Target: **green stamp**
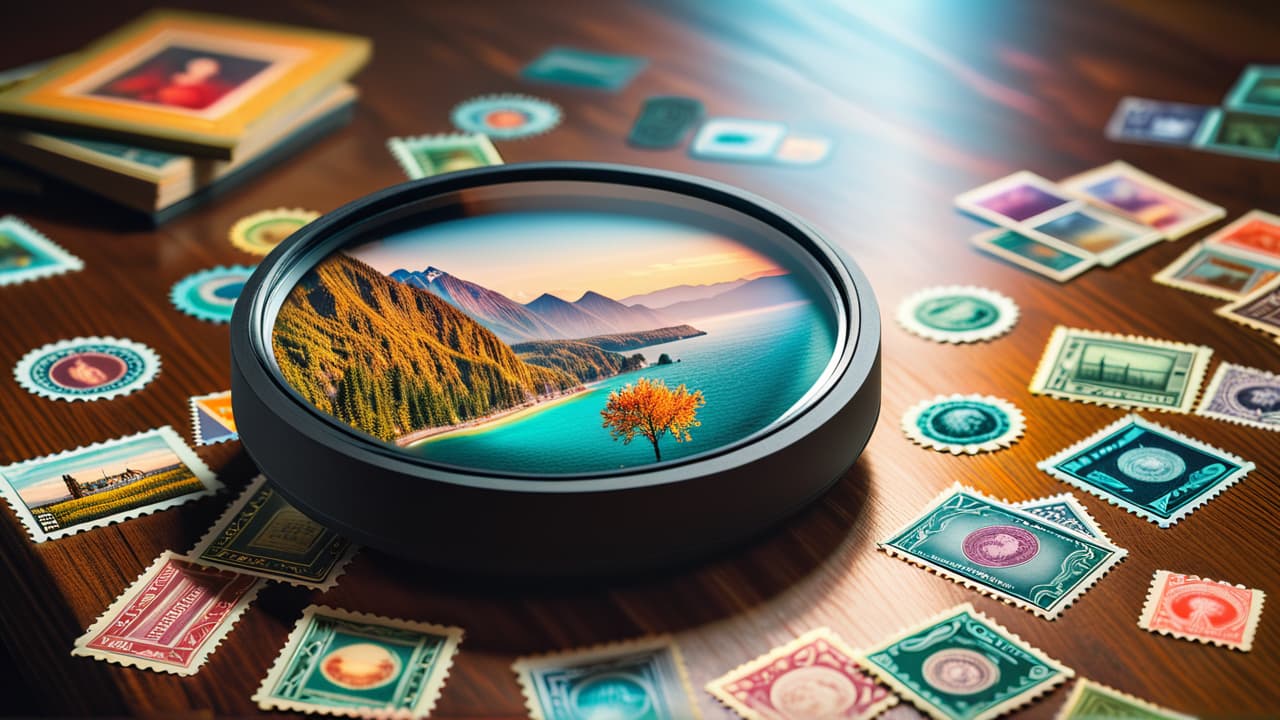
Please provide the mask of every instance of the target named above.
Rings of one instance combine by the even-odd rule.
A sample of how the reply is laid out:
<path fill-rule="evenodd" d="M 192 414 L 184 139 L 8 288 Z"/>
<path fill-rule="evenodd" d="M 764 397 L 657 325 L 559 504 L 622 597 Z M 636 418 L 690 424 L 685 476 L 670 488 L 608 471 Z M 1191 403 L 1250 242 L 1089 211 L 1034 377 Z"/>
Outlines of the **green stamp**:
<path fill-rule="evenodd" d="M 1216 152 L 1268 160 L 1280 159 L 1280 114 L 1275 114 L 1274 109 L 1266 113 L 1242 112 L 1215 108 L 1210 110 L 1194 141 L 1195 146 Z"/>
<path fill-rule="evenodd" d="M 276 662 L 253 697 L 260 708 L 354 717 L 388 716 L 427 717 L 437 699 L 462 636 L 462 629 L 395 619 L 313 605 L 305 609 Z"/>
<path fill-rule="evenodd" d="M 1209 347 L 1062 327 L 1054 330 L 1029 389 L 1032 393 L 1115 407 L 1132 407 L 1174 412 L 1189 412 L 1194 404 L 1212 353 Z"/>
<path fill-rule="evenodd" d="M 1061 493 L 1056 495 L 1024 501 L 1015 505 L 1018 509 L 1049 521 L 1083 535 L 1111 542 L 1109 538 L 1085 507 L 1071 493 Z"/>
<path fill-rule="evenodd" d="M 486 135 L 480 134 L 440 134 L 406 138 L 396 137 L 388 140 L 388 148 L 410 179 L 419 179 L 453 171 L 503 164 L 503 160 Z"/>
<path fill-rule="evenodd" d="M 1079 679 L 1054 720 L 1193 720 L 1193 716 L 1180 713 L 1157 706 L 1149 702 L 1086 679 Z"/>
<path fill-rule="evenodd" d="M 1023 641 L 966 603 L 958 606 L 859 655 L 857 660 L 875 676 L 932 718 L 961 720 L 988 720 L 1020 707 L 1073 676 L 1074 672 Z"/>
<path fill-rule="evenodd" d="M 908 438 L 920 445 L 952 454 L 973 454 L 1007 448 L 1020 437 L 1025 428 L 1025 419 L 1020 410 L 1007 401 L 992 396 L 972 395 L 937 396 L 913 406 L 903 416 L 902 427 Z"/>
<path fill-rule="evenodd" d="M 970 489 L 957 485 L 943 492 L 921 515 L 877 546 L 885 552 L 1052 620 L 1126 555 L 1126 551 L 1100 539 L 1089 538 L 1047 520 L 986 497 Z"/>
<path fill-rule="evenodd" d="M 211 565 L 247 574 L 320 590 L 332 588 L 357 549 L 352 543 L 304 515 L 273 490 L 265 485 L 266 477 L 259 475 L 215 523 L 188 556 L 191 561 L 204 565 Z"/>
<path fill-rule="evenodd" d="M 900 303 L 897 316 L 898 322 L 909 332 L 937 342 L 966 343 L 989 340 L 1007 333 L 1016 323 L 1019 312 L 1017 305 L 1008 297 L 984 288 L 964 286 L 932 287 L 915 293 Z"/>

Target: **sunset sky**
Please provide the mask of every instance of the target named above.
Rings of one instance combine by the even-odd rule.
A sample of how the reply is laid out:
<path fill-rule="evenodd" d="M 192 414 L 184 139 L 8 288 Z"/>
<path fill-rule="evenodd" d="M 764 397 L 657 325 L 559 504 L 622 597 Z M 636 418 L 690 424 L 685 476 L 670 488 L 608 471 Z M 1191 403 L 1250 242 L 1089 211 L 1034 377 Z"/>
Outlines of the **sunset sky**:
<path fill-rule="evenodd" d="M 61 479 L 62 474 L 70 474 L 78 480 L 86 481 L 121 472 L 127 467 L 144 472 L 180 462 L 177 457 L 160 436 L 152 435 L 128 441 L 112 447 L 86 451 L 70 457 L 39 462 L 3 469 L 4 477 L 29 507 L 67 496 L 66 486 Z"/>
<path fill-rule="evenodd" d="M 351 254 L 385 274 L 401 268 L 419 271 L 431 266 L 505 295 L 519 302 L 528 302 L 545 292 L 573 302 L 590 289 L 616 299 L 683 284 L 707 284 L 732 280 L 777 268 L 776 262 L 730 239 L 689 226 L 630 216 L 575 212 L 571 213 L 503 213 L 441 223 L 362 245 Z"/>

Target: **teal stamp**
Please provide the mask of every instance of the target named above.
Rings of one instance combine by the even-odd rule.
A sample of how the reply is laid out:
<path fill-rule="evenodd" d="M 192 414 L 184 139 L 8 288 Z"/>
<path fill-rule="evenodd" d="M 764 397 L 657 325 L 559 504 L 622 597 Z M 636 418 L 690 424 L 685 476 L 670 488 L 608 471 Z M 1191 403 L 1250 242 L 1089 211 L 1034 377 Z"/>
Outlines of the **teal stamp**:
<path fill-rule="evenodd" d="M 1195 145 L 1206 150 L 1227 154 L 1267 160 L 1280 160 L 1280 114 L 1273 109 L 1266 113 L 1244 112 L 1214 108 L 1209 113 L 1195 140 Z"/>
<path fill-rule="evenodd" d="M 997 450 L 1009 446 L 1021 436 L 1025 427 L 1025 420 L 1021 411 L 1009 402 L 992 396 L 972 395 L 937 396 L 908 409 L 902 420 L 902 427 L 908 438 L 920 445 L 944 452 L 971 454 Z"/>
<path fill-rule="evenodd" d="M 194 317 L 214 323 L 229 323 L 237 299 L 253 271 L 253 267 L 243 266 L 227 267 L 217 267 L 197 272 L 182 279 L 171 288 L 170 300 L 178 310 Z"/>
<path fill-rule="evenodd" d="M 1071 493 L 1062 493 L 1052 496 L 1030 500 L 1019 503 L 1014 507 L 1068 529 L 1089 537 L 1111 542 L 1109 538 L 1083 505 Z"/>
<path fill-rule="evenodd" d="M 614 91 L 624 88 L 647 64 L 647 59 L 638 57 L 601 53 L 565 47 L 552 47 L 524 68 L 521 73 L 522 77 L 530 80 Z"/>
<path fill-rule="evenodd" d="M 872 674 L 932 718 L 962 720 L 987 720 L 1019 708 L 1074 676 L 1075 672 L 1023 641 L 966 603 L 958 606 L 859 655 L 857 659 Z"/>
<path fill-rule="evenodd" d="M 388 140 L 388 149 L 410 179 L 418 179 L 455 171 L 503 164 L 503 160 L 487 137 L 480 134 L 440 134 L 414 137 L 395 137 Z"/>
<path fill-rule="evenodd" d="M 1210 347 L 1069 328 L 1058 326 L 1053 332 L 1030 387 L 1032 393 L 1115 407 L 1143 408 L 1173 412 L 1189 412 L 1195 401 L 1213 351 Z"/>
<path fill-rule="evenodd" d="M 548 132 L 559 124 L 562 115 L 559 107 L 545 100 L 525 95 L 505 94 L 477 97 L 463 102 L 453 108 L 451 118 L 454 125 L 464 133 L 482 134 L 492 139 L 503 140 L 521 139 Z"/>
<path fill-rule="evenodd" d="M 531 717 L 537 720 L 578 720 L 584 718 L 627 718 L 631 720 L 681 720 L 701 717 L 692 699 L 687 673 L 678 650 L 669 637 L 663 636 L 544 656 L 519 659 L 513 666 L 522 687 Z"/>
<path fill-rule="evenodd" d="M 972 237 L 970 242 L 983 251 L 1058 282 L 1066 282 L 1098 264 L 1097 258 L 1080 250 L 1056 246 L 1013 230 L 998 229 L 981 233 Z"/>
<path fill-rule="evenodd" d="M 964 286 L 949 286 L 924 289 L 906 298 L 899 306 L 897 316 L 899 324 L 914 334 L 937 342 L 964 343 L 990 340 L 1008 332 L 1015 325 L 1019 312 L 1017 305 L 1009 297 L 984 288 Z"/>
<path fill-rule="evenodd" d="M 66 251 L 37 230 L 13 215 L 0 216 L 0 287 L 83 269 L 83 262 Z"/>
<path fill-rule="evenodd" d="M 305 609 L 276 662 L 253 697 L 260 708 L 353 717 L 387 716 L 415 718 L 429 716 L 442 688 L 463 631 L 458 628 L 394 619 L 314 605 Z"/>
<path fill-rule="evenodd" d="M 991 499 L 958 484 L 943 492 L 921 515 L 877 546 L 885 552 L 1052 620 L 1128 553 L 1108 542 L 1083 536 L 1039 517 Z"/>
<path fill-rule="evenodd" d="M 14 374 L 19 384 L 32 393 L 46 398 L 70 401 L 84 401 L 106 399 L 128 394 L 148 384 L 159 373 L 160 359 L 150 348 L 130 340 L 107 337 L 90 337 L 65 340 L 43 346 L 27 353 L 15 366 Z"/>
<path fill-rule="evenodd" d="M 1249 65 L 1224 100 L 1224 105 L 1233 110 L 1250 112 L 1271 113 L 1280 112 L 1280 65 L 1265 66 L 1261 65 Z"/>
<path fill-rule="evenodd" d="M 1038 467 L 1052 476 L 1104 499 L 1164 528 L 1169 527 L 1244 477 L 1255 467 L 1253 463 L 1134 415 L 1129 415 L 1104 428 L 1088 438 L 1039 463 Z"/>

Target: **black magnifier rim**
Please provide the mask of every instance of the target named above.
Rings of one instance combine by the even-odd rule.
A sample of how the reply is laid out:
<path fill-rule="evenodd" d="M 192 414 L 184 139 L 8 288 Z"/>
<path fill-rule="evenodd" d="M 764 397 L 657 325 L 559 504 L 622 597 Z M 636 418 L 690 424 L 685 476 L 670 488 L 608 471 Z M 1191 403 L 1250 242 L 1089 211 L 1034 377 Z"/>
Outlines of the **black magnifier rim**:
<path fill-rule="evenodd" d="M 322 216 L 289 237 L 260 264 L 248 280 L 235 307 L 231 324 L 232 363 L 245 385 L 279 417 L 309 438 L 384 471 L 481 489 L 547 493 L 621 490 L 683 481 L 700 475 L 729 471 L 781 450 L 833 418 L 867 379 L 879 356 L 879 313 L 869 282 L 848 256 L 825 241 L 802 220 L 768 200 L 734 187 L 691 175 L 623 165 L 577 162 L 544 162 L 482 167 L 399 184 L 352 202 Z M 300 396 L 279 372 L 271 345 L 277 306 L 307 271 L 355 238 L 352 229 L 362 225 L 377 228 L 377 219 L 434 196 L 492 185 L 547 181 L 599 183 L 671 192 L 723 207 L 761 222 L 793 241 L 823 270 L 846 322 L 855 321 L 851 332 L 846 323 L 844 344 L 833 351 L 837 358 L 820 393 L 786 417 L 736 441 L 692 456 L 636 467 L 588 473 L 541 474 L 491 471 L 443 464 L 408 454 L 321 412 Z M 242 433 L 241 441 L 250 453 L 289 453 L 292 449 L 257 445 Z"/>

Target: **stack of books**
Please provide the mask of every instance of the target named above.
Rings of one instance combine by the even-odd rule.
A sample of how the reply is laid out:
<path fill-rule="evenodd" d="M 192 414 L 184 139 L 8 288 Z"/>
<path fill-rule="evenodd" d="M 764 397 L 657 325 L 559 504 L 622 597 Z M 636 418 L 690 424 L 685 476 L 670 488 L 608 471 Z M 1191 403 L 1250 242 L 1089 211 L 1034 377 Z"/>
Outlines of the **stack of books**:
<path fill-rule="evenodd" d="M 369 59 L 371 45 L 367 38 L 198 13 L 157 9 L 74 54 L 0 75 L 0 168 L 44 176 L 88 191 L 138 213 L 158 224 L 224 192 L 350 121 L 358 91 L 347 82 Z"/>

